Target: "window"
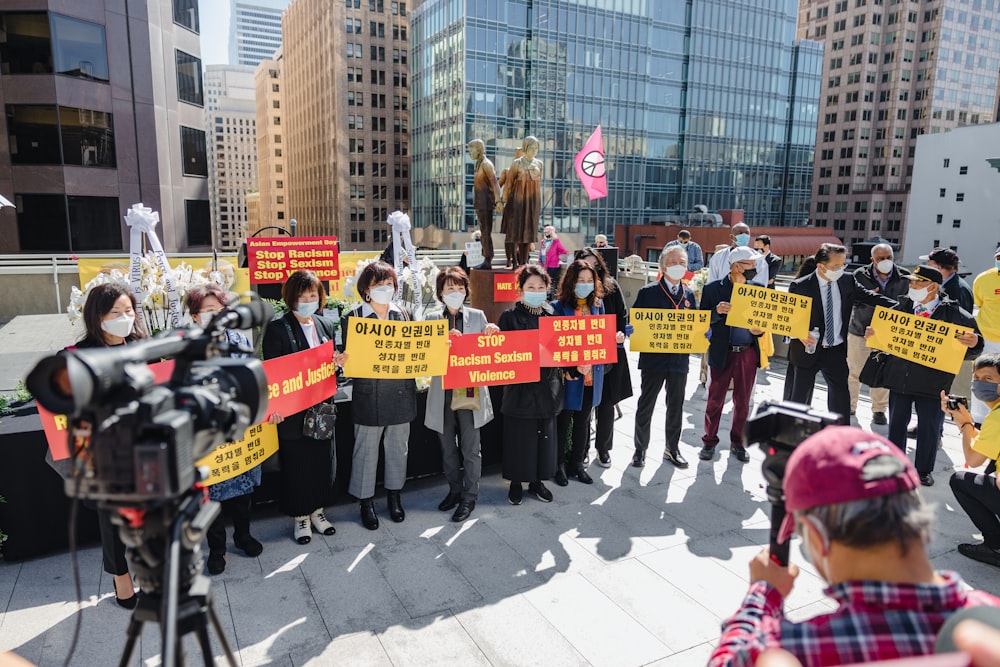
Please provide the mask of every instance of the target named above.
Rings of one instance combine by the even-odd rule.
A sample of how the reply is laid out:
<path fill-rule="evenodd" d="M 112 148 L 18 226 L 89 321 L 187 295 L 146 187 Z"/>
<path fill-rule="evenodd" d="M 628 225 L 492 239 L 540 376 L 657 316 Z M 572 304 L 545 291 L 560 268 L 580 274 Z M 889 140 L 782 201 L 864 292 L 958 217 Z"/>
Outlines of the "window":
<path fill-rule="evenodd" d="M 945 198 L 946 196 L 946 189 L 944 188 L 940 188 L 939 191 L 939 197 L 941 198 Z"/>
<path fill-rule="evenodd" d="M 961 220 L 959 219 L 953 219 L 952 224 L 953 228 L 960 228 L 961 226 Z"/>
<path fill-rule="evenodd" d="M 208 200 L 185 200 L 185 215 L 188 246 L 212 246 L 212 237 L 210 203 Z"/>
<path fill-rule="evenodd" d="M 67 107 L 59 107 L 60 125 L 65 164 L 85 166 L 116 167 L 115 143 L 112 114 L 103 112 Z"/>
<path fill-rule="evenodd" d="M 0 32 L 6 37 L 0 44 L 0 63 L 2 63 L 2 74 L 52 74 L 50 31 L 48 16 L 44 13 L 13 13 L 0 16 Z"/>
<path fill-rule="evenodd" d="M 20 249 L 27 252 L 62 251 L 70 251 L 65 197 L 61 195 L 16 194 L 14 198 L 17 214 L 17 221 Z"/>
<path fill-rule="evenodd" d="M 961 193 L 961 192 L 956 194 L 956 202 L 963 202 L 964 200 L 964 193 Z"/>
<path fill-rule="evenodd" d="M 118 197 L 67 196 L 71 250 L 78 251 L 122 250 L 122 235 L 119 221 L 121 216 Z"/>
<path fill-rule="evenodd" d="M 121 213 L 117 197 L 85 197 L 57 195 L 16 194 L 15 199 L 20 250 L 27 252 L 111 250 L 121 251 L 122 241 L 119 222 Z"/>
<path fill-rule="evenodd" d="M 177 78 L 178 99 L 199 106 L 203 106 L 203 92 L 201 59 L 179 50 L 175 50 Z"/>
<path fill-rule="evenodd" d="M 968 166 L 960 166 L 959 171 L 960 175 L 966 175 L 968 172 Z"/>
<path fill-rule="evenodd" d="M 943 220 L 943 215 L 941 214 L 937 214 L 936 217 L 936 223 L 938 224 L 942 224 Z"/>
<path fill-rule="evenodd" d="M 56 14 L 50 14 L 51 28 L 52 58 L 55 73 L 84 78 L 109 81 L 105 28 L 100 25 Z"/>
<path fill-rule="evenodd" d="M 173 0 L 173 22 L 197 33 L 199 32 L 199 23 L 198 0 Z"/>
<path fill-rule="evenodd" d="M 12 164 L 43 164 L 56 165 L 61 164 L 59 130 L 57 114 L 55 106 L 8 105 L 6 110 L 11 160 Z"/>
<path fill-rule="evenodd" d="M 182 160 L 183 174 L 187 176 L 197 176 L 208 177 L 206 146 L 206 136 L 204 131 L 189 127 L 181 126 Z"/>

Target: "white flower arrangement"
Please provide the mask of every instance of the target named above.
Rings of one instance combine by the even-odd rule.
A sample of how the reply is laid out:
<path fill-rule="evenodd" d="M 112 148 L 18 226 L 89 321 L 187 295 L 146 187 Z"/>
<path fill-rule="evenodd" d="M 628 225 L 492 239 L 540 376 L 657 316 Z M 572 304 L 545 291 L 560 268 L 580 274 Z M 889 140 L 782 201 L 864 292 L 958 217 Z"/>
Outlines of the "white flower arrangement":
<path fill-rule="evenodd" d="M 709 270 L 707 266 L 694 273 L 694 275 L 690 281 L 689 286 L 695 293 L 699 300 L 703 289 L 708 280 Z"/>

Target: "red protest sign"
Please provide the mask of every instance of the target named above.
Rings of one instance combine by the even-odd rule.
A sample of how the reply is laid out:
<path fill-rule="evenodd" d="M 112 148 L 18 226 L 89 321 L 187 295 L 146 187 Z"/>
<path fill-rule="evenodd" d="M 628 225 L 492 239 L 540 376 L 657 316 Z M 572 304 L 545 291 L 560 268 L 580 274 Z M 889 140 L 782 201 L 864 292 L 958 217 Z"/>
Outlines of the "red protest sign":
<path fill-rule="evenodd" d="M 587 365 L 598 363 L 610 363 L 617 360 L 615 319 L 613 315 L 593 316 L 543 317 L 539 319 L 539 338 L 541 357 L 541 366 L 552 367 Z"/>
<path fill-rule="evenodd" d="M 519 300 L 520 294 L 517 288 L 517 281 L 516 274 L 510 273 L 494 273 L 494 293 L 493 297 L 495 303 L 511 303 Z"/>
<path fill-rule="evenodd" d="M 540 380 L 539 353 L 539 339 L 537 330 L 509 331 L 491 335 L 467 334 L 452 338 L 448 354 L 449 363 L 447 372 L 443 377 L 443 389 L 448 389 L 533 382 Z"/>
<path fill-rule="evenodd" d="M 339 280 L 340 276 L 339 271 L 339 247 L 336 235 L 331 237 L 247 238 L 247 256 L 249 267 L 250 283 L 255 284 L 283 283 L 293 272 L 302 269 L 314 271 L 321 281 Z"/>

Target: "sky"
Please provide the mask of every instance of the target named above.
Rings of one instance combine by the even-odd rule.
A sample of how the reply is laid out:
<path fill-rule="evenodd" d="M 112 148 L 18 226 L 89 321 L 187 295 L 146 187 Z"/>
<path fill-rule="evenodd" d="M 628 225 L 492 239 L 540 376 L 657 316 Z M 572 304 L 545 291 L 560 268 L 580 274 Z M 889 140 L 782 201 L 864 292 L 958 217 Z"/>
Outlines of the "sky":
<path fill-rule="evenodd" d="M 228 64 L 228 48 L 230 4 L 229 0 L 199 0 L 199 14 L 201 33 L 201 53 L 203 65 Z"/>

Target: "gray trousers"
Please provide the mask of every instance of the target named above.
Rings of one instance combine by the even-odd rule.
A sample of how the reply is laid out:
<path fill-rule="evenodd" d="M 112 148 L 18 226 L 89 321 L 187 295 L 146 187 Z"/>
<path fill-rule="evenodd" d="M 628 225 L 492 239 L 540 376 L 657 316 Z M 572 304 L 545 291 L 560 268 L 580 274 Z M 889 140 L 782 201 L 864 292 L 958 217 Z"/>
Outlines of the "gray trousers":
<path fill-rule="evenodd" d="M 440 435 L 442 450 L 442 460 L 444 473 L 449 485 L 450 493 L 461 493 L 464 500 L 477 501 L 482 464 L 480 432 L 474 425 L 474 415 L 472 410 L 464 410 L 452 411 L 449 406 L 451 391 L 447 391 L 444 412 L 443 431 Z M 464 460 L 464 476 L 459 468 Z"/>
<path fill-rule="evenodd" d="M 384 433 L 385 464 L 384 483 L 386 490 L 398 491 L 403 487 L 406 477 L 409 429 L 409 423 L 389 426 L 373 426 L 355 425 L 354 430 L 355 437 L 349 493 L 359 499 L 374 497 L 377 466 L 379 455 L 379 445 Z"/>

